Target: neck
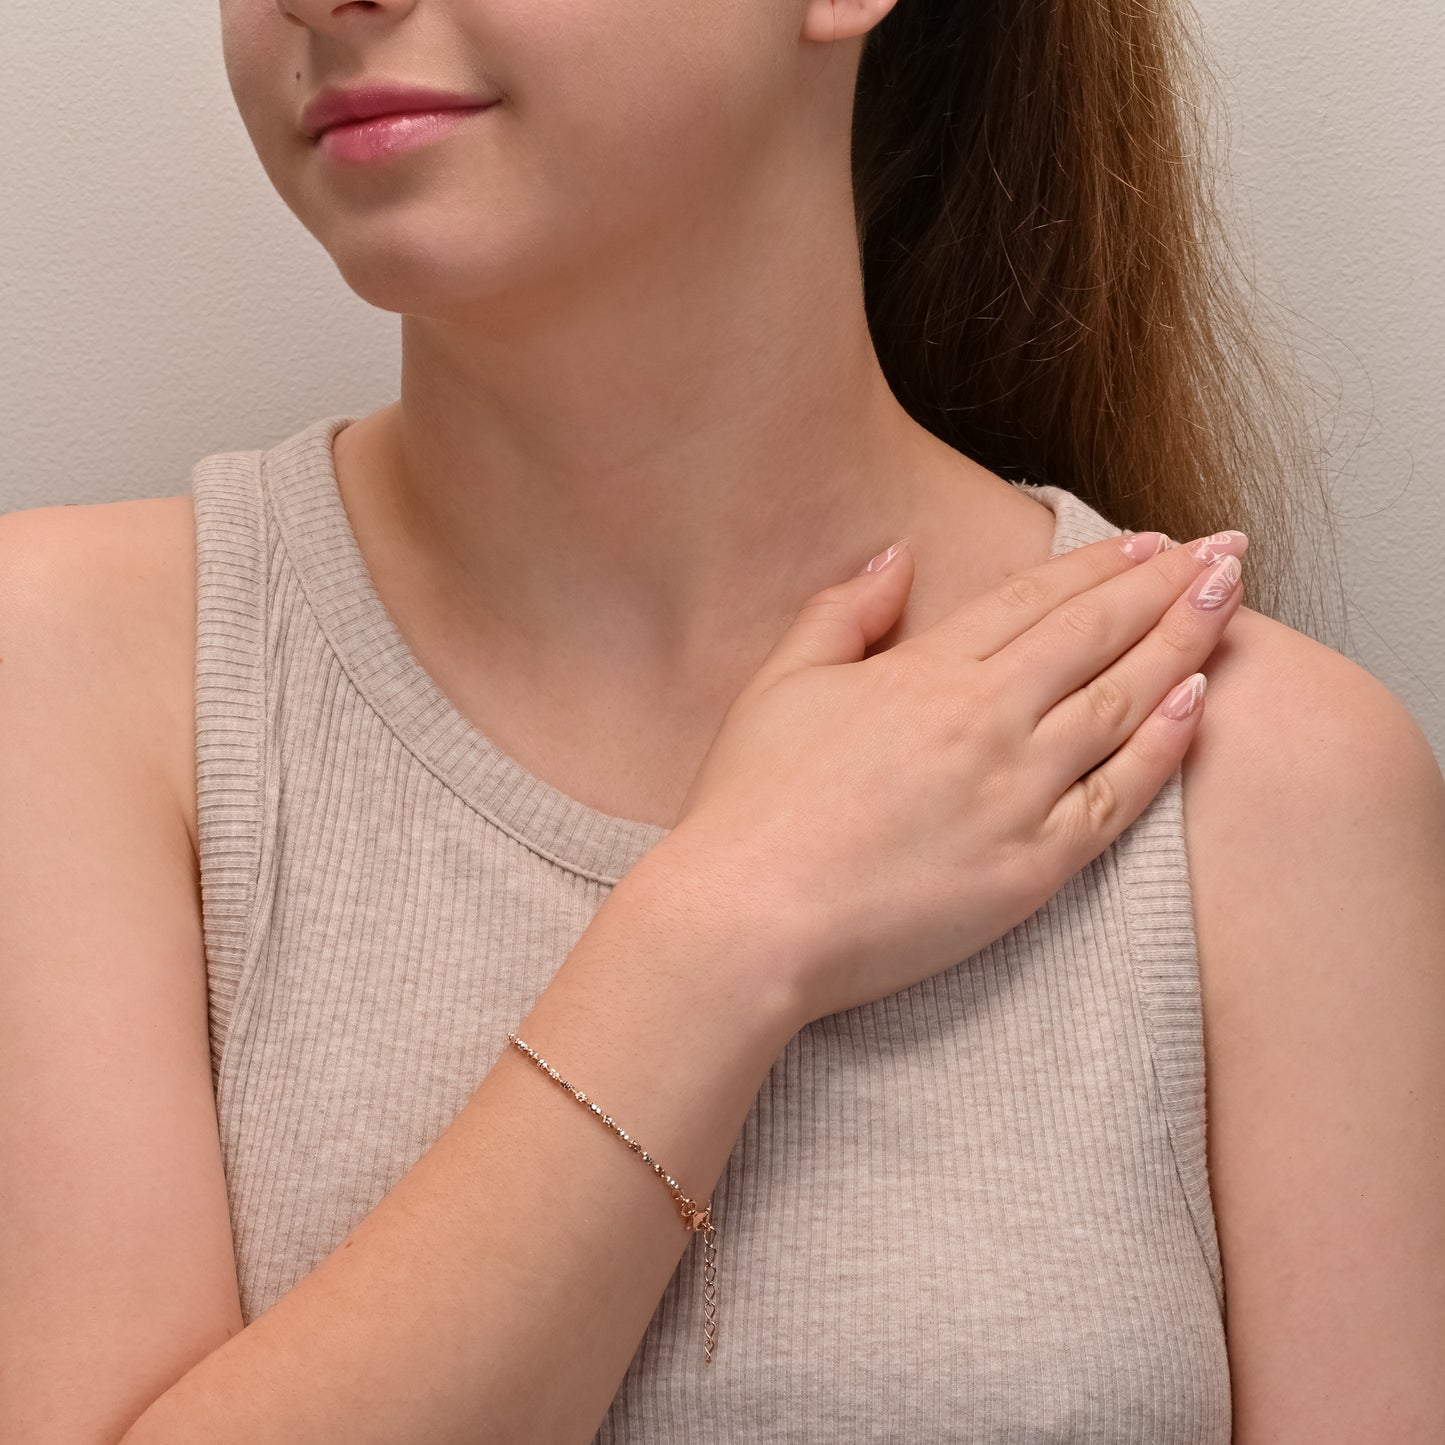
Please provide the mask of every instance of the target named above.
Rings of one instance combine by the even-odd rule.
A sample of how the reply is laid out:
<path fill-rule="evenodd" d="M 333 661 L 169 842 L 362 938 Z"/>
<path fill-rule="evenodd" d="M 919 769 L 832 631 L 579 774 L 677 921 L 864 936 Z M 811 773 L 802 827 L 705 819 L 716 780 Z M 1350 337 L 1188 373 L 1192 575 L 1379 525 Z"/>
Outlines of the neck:
<path fill-rule="evenodd" d="M 815 217 L 817 227 L 804 232 L 795 219 L 810 212 L 793 196 L 781 198 L 773 225 L 756 208 L 727 235 L 618 246 L 626 262 L 599 263 L 570 289 L 549 274 L 545 300 L 517 286 L 474 318 L 404 316 L 400 400 L 338 436 L 338 473 L 346 456 L 353 516 L 372 518 L 372 547 L 387 552 L 389 571 L 427 598 L 415 608 L 440 614 L 459 641 L 504 637 L 509 647 L 555 660 L 607 657 L 656 679 L 704 675 L 729 648 L 754 657 L 810 592 L 851 575 L 874 553 L 906 534 L 915 537 L 915 556 L 943 526 L 970 535 L 972 517 L 1009 488 L 914 423 L 888 388 L 869 337 L 855 250 L 810 245 L 820 234 L 839 234 L 843 217 Z"/>

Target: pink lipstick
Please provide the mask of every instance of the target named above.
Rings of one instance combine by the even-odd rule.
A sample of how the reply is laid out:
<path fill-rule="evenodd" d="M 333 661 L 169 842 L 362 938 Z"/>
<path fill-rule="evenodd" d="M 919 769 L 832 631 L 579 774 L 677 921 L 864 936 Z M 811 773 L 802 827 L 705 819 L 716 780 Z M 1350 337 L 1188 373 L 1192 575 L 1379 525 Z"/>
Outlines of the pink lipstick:
<path fill-rule="evenodd" d="M 473 117 L 492 108 L 491 104 L 471 107 L 409 112 L 378 116 L 333 126 L 322 132 L 316 142 L 317 149 L 330 160 L 351 163 L 367 163 L 411 151 L 453 133 Z"/>

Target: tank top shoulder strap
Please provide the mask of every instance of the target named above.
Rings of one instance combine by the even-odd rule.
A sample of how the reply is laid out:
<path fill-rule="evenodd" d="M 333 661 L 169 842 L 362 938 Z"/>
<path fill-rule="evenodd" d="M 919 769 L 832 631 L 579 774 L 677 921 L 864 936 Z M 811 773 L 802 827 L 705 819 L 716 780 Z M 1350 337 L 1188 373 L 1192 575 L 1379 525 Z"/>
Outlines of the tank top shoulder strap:
<path fill-rule="evenodd" d="M 198 839 L 213 1081 L 217 1078 L 228 1023 L 245 960 L 261 868 L 264 798 L 266 604 L 271 546 L 261 481 L 262 451 L 221 452 L 204 457 L 192 467 L 191 486 L 195 520 L 197 583 L 195 722 Z"/>
<path fill-rule="evenodd" d="M 1205 1067 L 1202 1002 L 1183 810 L 1182 770 L 1177 766 L 1153 800 L 1106 852 L 1116 866 L 1143 1025 L 1152 1058 L 1154 1075 L 1182 1188 L 1221 1310 L 1224 1306 L 1223 1270 L 1207 1173 Z M 1057 527 L 1051 555 L 1056 556 L 1095 541 L 1122 534 L 1122 529 L 1065 488 L 1019 483 L 1023 492 L 1039 494 L 1056 511 Z"/>

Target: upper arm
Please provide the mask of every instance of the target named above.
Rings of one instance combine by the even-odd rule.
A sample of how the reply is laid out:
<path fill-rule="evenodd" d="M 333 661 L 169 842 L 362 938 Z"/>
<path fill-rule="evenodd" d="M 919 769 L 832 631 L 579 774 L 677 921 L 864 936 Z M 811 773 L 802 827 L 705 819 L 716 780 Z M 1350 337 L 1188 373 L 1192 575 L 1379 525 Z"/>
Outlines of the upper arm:
<path fill-rule="evenodd" d="M 176 1378 L 242 1326 L 210 1072 L 205 968 L 194 851 L 157 742 L 170 735 L 155 691 L 161 652 L 148 628 L 157 593 L 145 553 L 144 503 L 46 508 L 0 516 L 0 1097 L 0 1437 L 32 1443 L 114 1441 Z"/>
<path fill-rule="evenodd" d="M 1215 671 L 1186 786 L 1204 1001 L 1210 1179 L 1223 1258 L 1236 1445 L 1445 1440 L 1445 930 L 1445 780 L 1426 739 L 1405 706 L 1361 667 L 1278 624 L 1241 610 L 1245 624 Z"/>

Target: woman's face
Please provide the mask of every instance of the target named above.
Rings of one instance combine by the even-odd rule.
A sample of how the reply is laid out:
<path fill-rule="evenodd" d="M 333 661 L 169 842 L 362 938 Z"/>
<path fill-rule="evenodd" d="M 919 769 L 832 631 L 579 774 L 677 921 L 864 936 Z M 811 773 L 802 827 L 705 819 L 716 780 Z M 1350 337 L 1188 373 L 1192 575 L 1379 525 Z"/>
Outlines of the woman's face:
<path fill-rule="evenodd" d="M 329 252 L 356 293 L 384 310 L 450 316 L 523 293 L 561 295 L 568 276 L 593 276 L 612 259 L 632 265 L 652 247 L 659 255 L 685 232 L 688 246 L 702 245 L 776 162 L 780 142 L 826 87 L 847 100 L 828 114 L 845 128 L 861 43 L 804 44 L 802 38 L 831 0 L 374 0 L 368 4 L 320 0 L 220 0 L 225 65 L 239 111 L 266 173 L 286 204 Z M 410 83 L 500 101 L 425 147 L 361 166 L 331 162 L 301 130 L 301 108 L 326 85 L 348 88 L 378 80 Z"/>

